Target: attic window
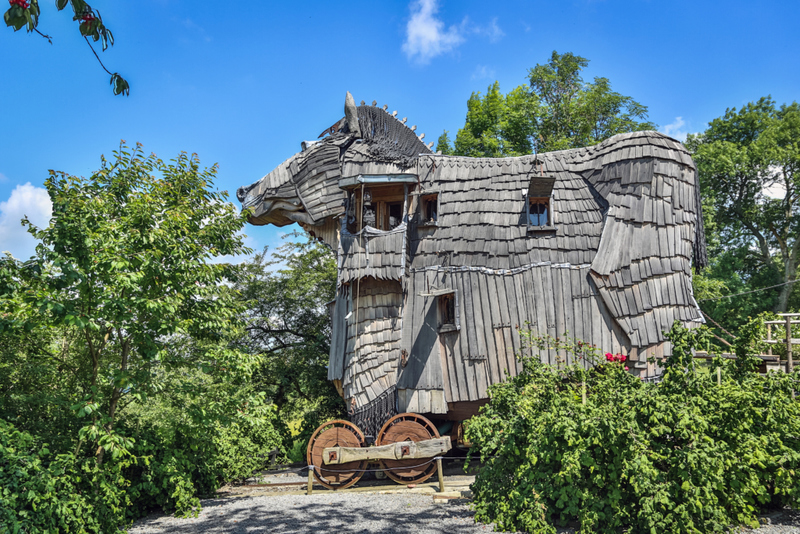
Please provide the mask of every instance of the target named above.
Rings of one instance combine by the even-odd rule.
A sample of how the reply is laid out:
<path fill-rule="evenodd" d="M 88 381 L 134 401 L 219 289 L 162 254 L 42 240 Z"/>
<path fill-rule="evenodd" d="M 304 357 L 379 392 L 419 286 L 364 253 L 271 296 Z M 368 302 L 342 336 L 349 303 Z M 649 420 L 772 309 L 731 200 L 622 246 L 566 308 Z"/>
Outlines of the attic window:
<path fill-rule="evenodd" d="M 551 226 L 550 211 L 550 199 L 548 198 L 533 197 L 528 199 L 528 225 L 538 227 Z"/>
<path fill-rule="evenodd" d="M 421 201 L 420 224 L 423 226 L 435 226 L 438 224 L 439 216 L 439 210 L 438 193 L 429 193 L 421 196 Z"/>
<path fill-rule="evenodd" d="M 553 216 L 552 193 L 555 182 L 555 177 L 543 175 L 531 175 L 525 203 L 527 216 L 526 219 L 528 230 L 536 231 L 541 230 L 553 230 Z"/>

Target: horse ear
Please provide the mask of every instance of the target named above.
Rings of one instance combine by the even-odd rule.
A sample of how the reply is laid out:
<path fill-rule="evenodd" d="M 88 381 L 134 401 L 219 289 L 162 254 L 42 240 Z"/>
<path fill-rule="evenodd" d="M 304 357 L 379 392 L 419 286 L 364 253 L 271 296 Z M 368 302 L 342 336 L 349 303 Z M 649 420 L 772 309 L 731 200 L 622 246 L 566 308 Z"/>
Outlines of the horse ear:
<path fill-rule="evenodd" d="M 351 134 L 355 135 L 357 137 L 361 137 L 361 134 L 358 122 L 357 108 L 352 94 L 348 91 L 346 95 L 345 106 L 345 116 Z"/>

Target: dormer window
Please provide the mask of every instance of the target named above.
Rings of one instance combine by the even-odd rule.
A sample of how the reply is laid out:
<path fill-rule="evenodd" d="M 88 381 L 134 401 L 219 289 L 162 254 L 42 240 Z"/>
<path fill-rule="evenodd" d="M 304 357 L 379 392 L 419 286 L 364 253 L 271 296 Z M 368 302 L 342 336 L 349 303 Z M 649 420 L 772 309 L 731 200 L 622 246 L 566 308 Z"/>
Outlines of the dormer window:
<path fill-rule="evenodd" d="M 555 230 L 554 225 L 552 197 L 552 193 L 555 182 L 555 177 L 543 175 L 535 175 L 530 177 L 529 186 L 525 197 L 526 215 L 527 213 L 526 222 L 529 231 L 550 230 Z"/>
<path fill-rule="evenodd" d="M 528 226 L 551 226 L 550 213 L 550 198 L 533 197 L 528 199 Z"/>

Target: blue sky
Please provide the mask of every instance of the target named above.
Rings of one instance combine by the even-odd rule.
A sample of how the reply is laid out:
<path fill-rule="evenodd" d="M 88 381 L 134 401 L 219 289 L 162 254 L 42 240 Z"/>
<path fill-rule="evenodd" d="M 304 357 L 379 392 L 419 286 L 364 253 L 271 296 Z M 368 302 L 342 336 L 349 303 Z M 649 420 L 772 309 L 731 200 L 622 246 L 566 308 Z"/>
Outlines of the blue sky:
<path fill-rule="evenodd" d="M 488 2 L 435 0 L 382 2 L 213 2 L 177 0 L 91 1 L 113 33 L 117 43 L 100 57 L 111 71 L 118 71 L 132 84 L 130 97 L 113 96 L 104 73 L 66 12 L 57 12 L 52 0 L 40 0 L 42 11 L 39 29 L 53 37 L 53 45 L 37 35 L 0 28 L 0 248 L 26 259 L 34 245 L 18 223 L 24 213 L 41 226 L 48 222 L 49 204 L 42 186 L 49 168 L 86 176 L 99 167 L 101 153 L 109 157 L 122 139 L 170 160 L 182 151 L 197 152 L 203 165 L 220 164 L 216 186 L 233 194 L 238 186 L 253 182 L 300 149 L 301 140 L 312 139 L 343 116 L 344 92 L 351 91 L 356 99 L 388 106 L 433 141 L 446 129 L 454 136 L 464 122 L 467 98 L 498 80 L 504 93 L 525 82 L 528 68 L 548 60 L 553 50 L 578 54 L 591 60 L 584 78 L 609 77 L 613 89 L 648 106 L 650 119 L 673 137 L 699 131 L 726 110 L 770 94 L 779 104 L 799 99 L 800 1 L 636 1 L 592 0 Z M 250 247 L 276 246 L 289 228 L 247 227 Z"/>

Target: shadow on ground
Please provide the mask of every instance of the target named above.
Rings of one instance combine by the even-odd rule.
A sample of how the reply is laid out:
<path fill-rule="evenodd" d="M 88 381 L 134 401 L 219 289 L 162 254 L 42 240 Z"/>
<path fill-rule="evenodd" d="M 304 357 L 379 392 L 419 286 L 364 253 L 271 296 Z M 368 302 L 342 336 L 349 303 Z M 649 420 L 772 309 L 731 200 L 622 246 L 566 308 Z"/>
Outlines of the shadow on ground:
<path fill-rule="evenodd" d="M 492 526 L 475 523 L 466 501 L 459 499 L 435 504 L 431 495 L 396 494 L 392 495 L 368 494 L 338 494 L 328 493 L 309 496 L 290 495 L 233 499 L 212 499 L 203 501 L 203 510 L 198 518 L 180 519 L 167 516 L 151 516 L 137 522 L 131 530 L 131 534 L 174 533 L 300 533 L 317 534 L 321 532 L 385 534 L 410 532 L 432 534 L 492 532 Z"/>

